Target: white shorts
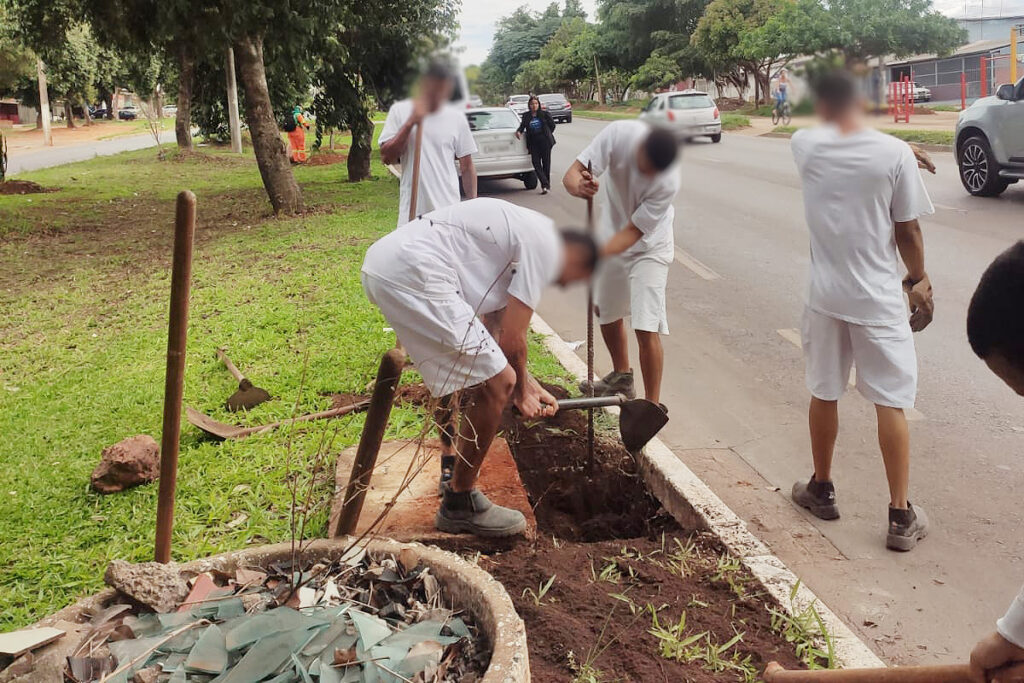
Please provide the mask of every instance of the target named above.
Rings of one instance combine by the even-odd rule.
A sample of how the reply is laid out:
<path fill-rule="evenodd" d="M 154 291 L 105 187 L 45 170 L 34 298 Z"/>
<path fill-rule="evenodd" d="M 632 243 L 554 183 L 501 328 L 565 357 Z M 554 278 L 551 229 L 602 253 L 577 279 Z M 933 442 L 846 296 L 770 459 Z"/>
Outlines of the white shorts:
<path fill-rule="evenodd" d="M 806 384 L 812 395 L 826 401 L 838 400 L 844 392 L 850 377 L 851 366 L 856 365 L 856 387 L 866 399 L 878 405 L 906 409 L 914 406 L 917 386 L 917 358 L 909 320 L 893 325 L 863 325 L 855 324 L 805 308 L 803 320 L 802 341 L 806 364 Z"/>
<path fill-rule="evenodd" d="M 595 276 L 594 297 L 598 321 L 602 325 L 609 324 L 630 316 L 632 330 L 669 334 L 666 310 L 666 288 L 670 262 L 656 257 L 642 256 L 629 258 L 609 258 L 601 263 Z"/>
<path fill-rule="evenodd" d="M 506 357 L 469 304 L 453 292 L 449 297 L 427 297 L 396 286 L 366 273 L 361 273 L 363 286 L 370 301 L 379 307 L 415 364 L 432 397 L 444 397 L 456 391 L 483 383 L 502 372 L 508 364 Z"/>

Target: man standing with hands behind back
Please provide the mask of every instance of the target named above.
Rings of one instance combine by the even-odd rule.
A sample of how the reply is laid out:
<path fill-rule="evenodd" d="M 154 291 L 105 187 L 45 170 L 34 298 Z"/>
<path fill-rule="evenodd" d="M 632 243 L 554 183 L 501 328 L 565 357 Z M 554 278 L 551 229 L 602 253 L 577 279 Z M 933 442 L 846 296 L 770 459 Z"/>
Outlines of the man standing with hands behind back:
<path fill-rule="evenodd" d="M 435 59 L 420 78 L 418 92 L 414 98 L 397 101 L 390 108 L 379 138 L 381 158 L 385 164 L 402 163 L 398 226 L 409 221 L 413 179 L 416 126 L 423 126 L 423 132 L 416 216 L 460 202 L 459 175 L 453 162 L 458 159 L 465 195 L 470 200 L 477 195 L 477 177 L 471 155 L 478 151 L 464 113 L 449 103 L 455 84 L 455 76 L 449 63 Z"/>
<path fill-rule="evenodd" d="M 628 314 L 637 337 L 646 399 L 659 405 L 664 358 L 660 335 L 668 333 L 666 306 L 666 287 L 669 268 L 674 258 L 673 201 L 680 185 L 679 171 L 675 164 L 678 146 L 674 133 L 636 121 L 616 121 L 605 127 L 576 159 L 563 178 L 563 184 L 570 194 L 583 198 L 594 197 L 602 186 L 602 212 L 597 228 L 597 237 L 605 260 L 595 277 L 594 302 L 601 333 L 612 359 L 613 371 L 593 384 L 595 396 L 623 393 L 631 399 L 635 394 L 624 319 Z M 580 385 L 584 392 L 590 389 L 588 381 Z M 592 174 L 586 170 L 589 163 L 592 167 Z"/>

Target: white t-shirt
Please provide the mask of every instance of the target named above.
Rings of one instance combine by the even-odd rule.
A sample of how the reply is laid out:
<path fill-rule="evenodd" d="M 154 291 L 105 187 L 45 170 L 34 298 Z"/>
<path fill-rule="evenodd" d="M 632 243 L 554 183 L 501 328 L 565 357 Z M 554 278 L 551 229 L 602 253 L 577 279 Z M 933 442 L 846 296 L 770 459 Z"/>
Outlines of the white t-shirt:
<path fill-rule="evenodd" d="M 833 124 L 798 131 L 792 136 L 791 147 L 802 180 L 806 220 L 810 235 L 811 266 L 807 304 L 812 310 L 856 324 L 869 325 L 893 325 L 908 319 L 903 295 L 900 260 L 896 244 L 894 222 L 906 222 L 934 212 L 913 153 L 907 143 L 873 129 L 865 129 L 845 136 Z"/>
<path fill-rule="evenodd" d="M 420 164 L 419 187 L 416 216 L 460 202 L 459 177 L 454 160 L 475 153 L 477 148 L 464 113 L 452 105 L 445 105 L 436 112 L 428 115 L 422 120 L 423 136 Z M 411 198 L 416 132 L 414 127 L 409 137 L 407 145 L 400 158 L 402 173 L 400 181 L 400 201 L 398 226 L 408 222 Z M 395 137 L 412 114 L 413 106 L 412 100 L 406 99 L 394 103 L 390 108 L 378 140 L 378 144 L 383 144 Z"/>
<path fill-rule="evenodd" d="M 643 237 L 622 255 L 627 256 L 651 255 L 672 259 L 674 255 L 674 241 L 673 228 L 674 212 L 673 201 L 680 186 L 680 177 L 678 163 L 652 178 L 641 173 L 636 166 L 637 151 L 651 129 L 641 121 L 622 120 L 613 122 L 601 130 L 577 158 L 584 167 L 591 162 L 594 176 L 600 180 L 599 200 L 603 209 L 597 228 L 598 241 L 604 244 L 631 221 L 643 233 Z"/>
<path fill-rule="evenodd" d="M 450 298 L 453 293 L 466 301 L 478 315 L 505 308 L 510 294 L 535 310 L 543 290 L 559 277 L 563 262 L 563 242 L 551 219 L 535 211 L 493 198 L 477 198 L 436 210 L 402 226 L 379 240 L 368 249 L 362 268 L 363 272 L 425 298 Z"/>

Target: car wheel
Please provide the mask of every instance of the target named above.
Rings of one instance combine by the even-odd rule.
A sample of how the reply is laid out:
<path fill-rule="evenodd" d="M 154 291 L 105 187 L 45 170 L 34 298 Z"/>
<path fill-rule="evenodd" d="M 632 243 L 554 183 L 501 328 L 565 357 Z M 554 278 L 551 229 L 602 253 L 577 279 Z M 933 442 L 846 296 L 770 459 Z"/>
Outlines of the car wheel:
<path fill-rule="evenodd" d="M 720 133 L 712 135 L 710 137 L 712 143 L 718 143 L 722 140 L 722 135 L 723 134 Z"/>
<path fill-rule="evenodd" d="M 566 122 L 568 123 L 572 123 L 572 116 L 571 114 L 567 117 Z"/>
<path fill-rule="evenodd" d="M 966 140 L 961 147 L 958 157 L 958 162 L 961 181 L 965 189 L 974 196 L 996 196 L 1002 193 L 1008 186 L 1008 181 L 998 175 L 999 169 L 988 141 L 982 136 L 975 136 Z"/>
<path fill-rule="evenodd" d="M 539 181 L 537 174 L 535 172 L 531 172 L 527 174 L 526 173 L 523 179 L 526 190 L 533 190 L 537 188 Z"/>

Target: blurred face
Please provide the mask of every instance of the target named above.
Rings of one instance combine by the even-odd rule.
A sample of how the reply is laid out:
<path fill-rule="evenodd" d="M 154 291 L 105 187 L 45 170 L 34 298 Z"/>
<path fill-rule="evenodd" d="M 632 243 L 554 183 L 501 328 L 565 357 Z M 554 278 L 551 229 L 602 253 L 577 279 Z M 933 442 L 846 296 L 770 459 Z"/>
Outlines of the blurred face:
<path fill-rule="evenodd" d="M 1012 389 L 1019 395 L 1024 396 L 1024 368 L 1014 364 L 1010 361 L 1000 352 L 994 351 L 984 359 L 989 368 Z"/>
<path fill-rule="evenodd" d="M 648 177 L 653 177 L 657 175 L 658 171 L 656 167 L 649 160 L 642 146 L 638 148 L 636 157 L 637 163 L 637 168 L 640 172 L 642 174 Z"/>
<path fill-rule="evenodd" d="M 586 249 L 579 245 L 574 244 L 566 246 L 565 257 L 565 261 L 561 275 L 558 280 L 558 284 L 563 287 L 573 283 L 589 279 L 592 274 L 592 270 L 589 266 L 589 254 Z"/>
<path fill-rule="evenodd" d="M 535 113 L 540 109 L 539 101 L 535 99 L 531 99 L 529 102 L 529 107 L 530 111 Z"/>
<path fill-rule="evenodd" d="M 428 110 L 432 113 L 437 111 L 449 101 L 453 92 L 454 84 L 452 80 L 428 76 L 424 76 L 420 82 L 420 96 L 427 104 Z"/>

